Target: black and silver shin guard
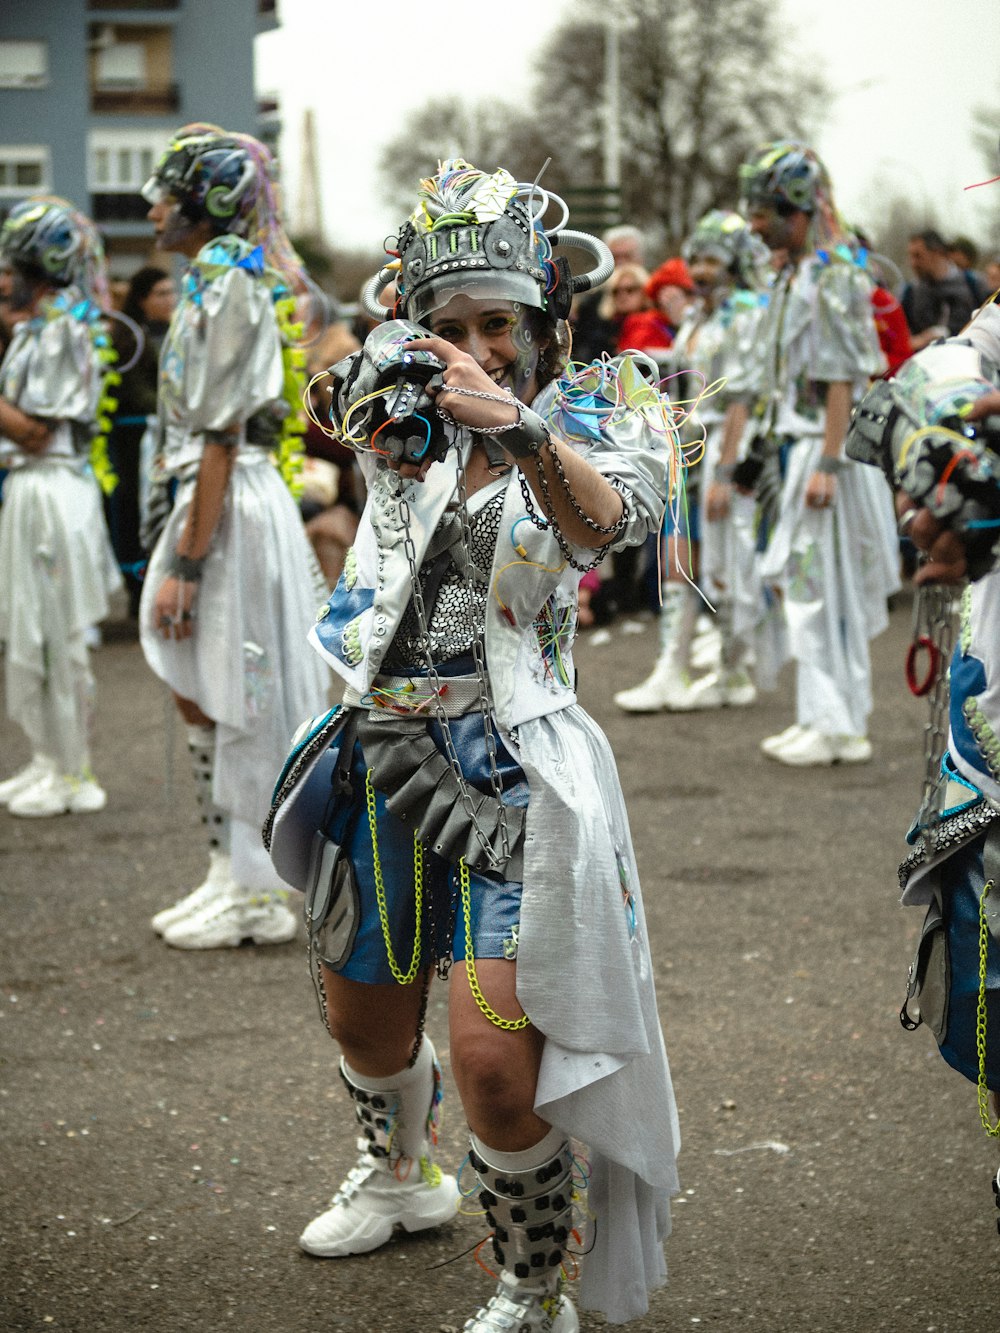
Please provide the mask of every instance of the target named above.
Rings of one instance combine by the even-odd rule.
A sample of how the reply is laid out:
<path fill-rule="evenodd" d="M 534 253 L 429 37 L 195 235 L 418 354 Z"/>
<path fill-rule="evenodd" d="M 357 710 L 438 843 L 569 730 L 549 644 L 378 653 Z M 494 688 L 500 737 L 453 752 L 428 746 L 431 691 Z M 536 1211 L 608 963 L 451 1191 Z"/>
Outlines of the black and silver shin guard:
<path fill-rule="evenodd" d="M 230 819 L 227 812 L 214 803 L 213 790 L 215 755 L 215 728 L 188 724 L 186 732 L 197 798 L 202 822 L 207 832 L 211 851 L 228 854 L 230 850 Z"/>
<path fill-rule="evenodd" d="M 479 1196 L 493 1231 L 493 1248 L 496 1259 L 508 1276 L 524 1284 L 552 1287 L 558 1280 L 568 1238 L 571 1234 L 573 1201 L 572 1158 L 570 1145 L 555 1129 L 533 1148 L 519 1153 L 501 1153 L 490 1149 L 473 1135 L 470 1161 L 483 1187 Z"/>
<path fill-rule="evenodd" d="M 340 1066 L 341 1075 L 353 1102 L 355 1114 L 370 1157 L 387 1160 L 393 1167 L 403 1157 L 418 1161 L 431 1158 L 436 1138 L 436 1130 L 441 1093 L 441 1073 L 431 1040 L 424 1034 L 416 1061 L 398 1074 L 385 1078 L 376 1078 L 357 1074 L 342 1058 Z"/>

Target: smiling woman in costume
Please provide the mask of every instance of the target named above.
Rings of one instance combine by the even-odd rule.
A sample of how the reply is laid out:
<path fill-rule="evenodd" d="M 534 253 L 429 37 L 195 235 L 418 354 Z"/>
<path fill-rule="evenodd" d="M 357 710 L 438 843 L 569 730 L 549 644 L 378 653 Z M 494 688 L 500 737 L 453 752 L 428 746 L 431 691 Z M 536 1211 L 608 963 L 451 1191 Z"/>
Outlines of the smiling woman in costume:
<path fill-rule="evenodd" d="M 331 370 L 331 422 L 360 455 L 369 499 L 342 577 L 312 633 L 313 645 L 345 683 L 344 705 L 304 730 L 281 779 L 267 834 L 278 870 L 305 890 L 307 923 L 327 1025 L 342 1050 L 341 1071 L 365 1137 L 364 1150 L 331 1204 L 300 1237 L 306 1251 L 326 1258 L 361 1253 L 387 1242 L 397 1224 L 413 1232 L 453 1217 L 460 1189 L 433 1161 L 441 1073 L 423 1023 L 432 970 L 449 979 L 450 1061 L 471 1133 L 470 1171 L 475 1174 L 500 1273 L 496 1293 L 464 1326 L 477 1333 L 514 1328 L 572 1333 L 580 1325 L 562 1280 L 578 1206 L 589 1181 L 581 1302 L 621 1322 L 647 1309 L 647 1291 L 663 1281 L 669 1195 L 675 1188 L 676 1115 L 656 1007 L 643 906 L 622 793 L 606 738 L 575 701 L 572 655 L 578 579 L 608 552 L 658 531 L 677 445 L 673 417 L 647 358 L 624 358 L 565 374 L 562 335 L 572 293 L 606 280 L 612 260 L 602 243 L 564 228 L 566 207 L 540 189 L 453 159 L 421 186 L 417 207 L 398 237 L 397 259 L 365 289 L 368 314 L 385 317 L 377 295 L 395 280 L 397 306 L 357 353 Z M 551 248 L 559 242 L 589 251 L 596 268 L 577 278 Z M 541 219 L 553 204 L 563 213 L 547 230 Z"/>

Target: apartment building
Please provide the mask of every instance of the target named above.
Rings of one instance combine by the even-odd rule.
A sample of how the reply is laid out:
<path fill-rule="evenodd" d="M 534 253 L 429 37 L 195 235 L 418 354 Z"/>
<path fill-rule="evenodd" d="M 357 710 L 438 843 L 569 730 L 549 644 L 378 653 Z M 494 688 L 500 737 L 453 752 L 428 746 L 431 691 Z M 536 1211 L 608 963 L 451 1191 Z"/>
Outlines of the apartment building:
<path fill-rule="evenodd" d="M 254 78 L 254 38 L 278 25 L 275 0 L 2 0 L 0 7 L 0 217 L 18 200 L 38 192 L 54 193 L 72 201 L 100 224 L 116 276 L 126 276 L 149 257 L 152 232 L 139 191 L 176 127 L 194 121 L 208 121 L 253 134 L 274 146 L 279 127 L 276 103 L 257 99 Z"/>

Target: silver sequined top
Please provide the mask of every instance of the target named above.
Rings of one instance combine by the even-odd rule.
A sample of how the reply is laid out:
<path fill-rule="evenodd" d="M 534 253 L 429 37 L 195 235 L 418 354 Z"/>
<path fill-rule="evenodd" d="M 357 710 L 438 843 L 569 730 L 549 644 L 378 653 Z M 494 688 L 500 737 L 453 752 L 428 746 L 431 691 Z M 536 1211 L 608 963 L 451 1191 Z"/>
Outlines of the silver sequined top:
<path fill-rule="evenodd" d="M 456 524 L 456 542 L 449 547 L 449 555 L 433 606 L 427 605 L 429 642 L 432 661 L 437 665 L 471 653 L 476 626 L 482 631 L 489 591 L 487 574 L 493 564 L 504 503 L 504 490 L 500 488 L 472 512 L 476 497 L 472 498 L 469 515 L 471 542 L 471 578 L 464 572 L 466 561 L 461 525 Z M 420 631 L 414 602 L 411 597 L 384 660 L 386 669 L 401 671 L 426 664 L 426 650 Z M 436 562 L 424 561 L 418 575 L 426 602 L 429 576 Z M 448 510 L 445 521 L 454 521 L 454 511 Z"/>

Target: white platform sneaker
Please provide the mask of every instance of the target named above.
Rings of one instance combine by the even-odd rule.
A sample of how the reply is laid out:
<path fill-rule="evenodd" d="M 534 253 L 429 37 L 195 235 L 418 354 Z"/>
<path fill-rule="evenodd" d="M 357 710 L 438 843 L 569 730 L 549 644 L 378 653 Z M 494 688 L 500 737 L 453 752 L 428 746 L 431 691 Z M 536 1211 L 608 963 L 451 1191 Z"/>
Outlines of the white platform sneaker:
<path fill-rule="evenodd" d="M 162 935 L 171 926 L 199 912 L 215 899 L 225 894 L 232 882 L 231 861 L 228 854 L 212 848 L 208 873 L 204 881 L 182 899 L 155 914 L 151 920 L 151 926 L 157 934 Z"/>
<path fill-rule="evenodd" d="M 167 926 L 163 933 L 163 940 L 174 948 L 192 950 L 239 947 L 245 940 L 257 945 L 280 944 L 291 941 L 297 933 L 298 920 L 287 904 L 287 893 L 282 890 L 254 893 L 231 881 L 224 894 L 216 896 L 200 909 Z"/>
<path fill-rule="evenodd" d="M 77 814 L 98 812 L 104 809 L 107 803 L 106 793 L 90 775 L 70 776 L 51 773 L 12 797 L 8 803 L 8 812 L 16 817 L 35 818 L 53 817 L 64 814 Z"/>
<path fill-rule="evenodd" d="M 570 1300 L 558 1290 L 533 1290 L 512 1278 L 505 1270 L 501 1275 L 496 1294 L 464 1326 L 465 1333 L 561 1333 L 579 1333 L 579 1321 L 575 1308 Z"/>
<path fill-rule="evenodd" d="M 0 784 L 0 805 L 6 806 L 14 798 L 54 773 L 55 769 L 55 761 L 44 755 L 36 754 L 26 766 Z"/>
<path fill-rule="evenodd" d="M 786 765 L 794 767 L 823 767 L 841 763 L 853 764 L 870 762 L 873 753 L 870 741 L 864 736 L 827 735 L 809 728 L 800 727 L 783 743 L 765 751 L 768 756 Z"/>
<path fill-rule="evenodd" d="M 375 1158 L 369 1153 L 367 1141 L 359 1141 L 360 1154 L 328 1208 L 308 1225 L 299 1238 L 301 1249 L 319 1257 L 342 1257 L 370 1252 L 387 1243 L 398 1225 L 410 1233 L 440 1225 L 455 1217 L 460 1201 L 457 1180 L 424 1158 L 419 1161 L 404 1159 L 410 1167 L 402 1180 L 386 1158 Z"/>
<path fill-rule="evenodd" d="M 708 677 L 695 679 L 675 666 L 669 657 L 658 661 L 649 677 L 637 686 L 613 695 L 615 704 L 625 712 L 646 713 L 661 711 L 696 711 L 722 707 L 722 697 L 704 684 Z"/>
<path fill-rule="evenodd" d="M 455 1217 L 461 1198 L 455 1176 L 444 1174 L 433 1160 L 442 1091 L 441 1073 L 431 1040 L 424 1034 L 416 1058 L 405 1068 L 389 1078 L 361 1077 L 341 1059 L 340 1074 L 348 1091 L 362 1136 L 357 1140 L 360 1154 L 327 1210 L 311 1221 L 298 1240 L 303 1250 L 319 1257 L 341 1257 L 369 1252 L 388 1242 L 397 1226 L 411 1233 L 443 1224 Z"/>

